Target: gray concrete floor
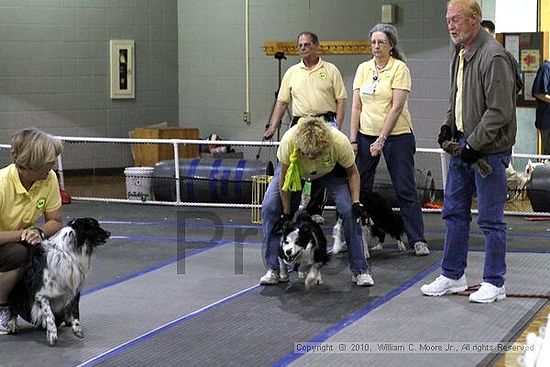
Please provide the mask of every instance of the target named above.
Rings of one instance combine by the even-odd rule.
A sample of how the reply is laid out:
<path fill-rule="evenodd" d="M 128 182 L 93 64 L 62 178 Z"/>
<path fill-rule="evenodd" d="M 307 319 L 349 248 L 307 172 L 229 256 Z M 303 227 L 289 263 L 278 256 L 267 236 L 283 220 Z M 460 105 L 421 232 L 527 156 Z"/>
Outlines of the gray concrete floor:
<path fill-rule="evenodd" d="M 375 331 L 386 340 L 456 341 L 453 336 L 468 328 L 478 330 L 469 342 L 510 341 L 527 326 L 532 315 L 545 304 L 545 300 L 512 298 L 494 305 L 472 307 L 465 297 L 456 296 L 434 299 L 420 296 L 418 286 L 436 276 L 444 239 L 444 226 L 439 214 L 424 214 L 426 236 L 433 252 L 428 258 L 418 258 L 389 246 L 381 253 L 374 254 L 371 263 L 376 285 L 367 289 L 352 286 L 346 256 L 335 256 L 324 271 L 325 285 L 309 292 L 295 279 L 288 285 L 260 288 L 256 283 L 263 272 L 261 226 L 250 224 L 250 211 L 241 209 L 183 208 L 161 206 L 75 202 L 63 208 L 66 219 L 87 215 L 97 218 L 113 235 L 109 243 L 98 251 L 93 263 L 93 272 L 83 293 L 81 317 L 86 339 L 76 339 L 69 330 L 62 330 L 58 347 L 48 348 L 43 332 L 25 324 L 20 335 L 0 336 L 1 355 L 0 366 L 27 366 L 39 360 L 43 366 L 107 365 L 111 366 L 162 365 L 168 366 L 209 365 L 259 366 L 268 365 L 333 365 L 338 362 L 347 365 L 402 365 L 408 360 L 408 366 L 440 365 L 443 360 L 454 366 L 472 365 L 471 355 L 399 354 L 370 354 L 298 355 L 294 353 L 294 343 L 312 341 L 340 342 L 381 341 L 367 331 Z M 508 217 L 509 289 L 517 293 L 550 292 L 545 283 L 534 288 L 524 282 L 538 283 L 545 278 L 550 250 L 550 221 L 529 222 L 520 217 Z M 471 238 L 470 284 L 479 283 L 482 264 L 483 236 L 474 225 Z M 495 357 L 487 353 L 474 360 L 481 365 L 491 365 Z M 461 323 L 447 330 L 449 314 Z M 329 237 L 334 213 L 328 213 L 326 230 Z M 185 261 L 176 262 L 176 257 L 185 253 Z M 504 317 L 512 312 L 515 318 Z"/>

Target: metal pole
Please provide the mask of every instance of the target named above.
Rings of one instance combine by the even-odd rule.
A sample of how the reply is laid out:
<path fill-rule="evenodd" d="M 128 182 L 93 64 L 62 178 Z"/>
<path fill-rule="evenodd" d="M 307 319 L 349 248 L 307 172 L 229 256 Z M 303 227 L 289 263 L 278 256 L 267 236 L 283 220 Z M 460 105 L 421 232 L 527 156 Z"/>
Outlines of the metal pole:
<path fill-rule="evenodd" d="M 176 199 L 177 205 L 181 203 L 180 182 L 179 158 L 179 155 L 178 142 L 173 142 L 174 150 L 175 177 L 176 193 Z"/>
<path fill-rule="evenodd" d="M 447 176 L 447 167 L 446 152 L 442 150 L 440 154 L 441 166 L 442 172 L 443 192 L 445 191 Z"/>
<path fill-rule="evenodd" d="M 62 190 L 65 190 L 64 176 L 63 169 L 62 157 L 61 154 L 57 157 L 58 170 L 59 178 L 59 185 Z"/>

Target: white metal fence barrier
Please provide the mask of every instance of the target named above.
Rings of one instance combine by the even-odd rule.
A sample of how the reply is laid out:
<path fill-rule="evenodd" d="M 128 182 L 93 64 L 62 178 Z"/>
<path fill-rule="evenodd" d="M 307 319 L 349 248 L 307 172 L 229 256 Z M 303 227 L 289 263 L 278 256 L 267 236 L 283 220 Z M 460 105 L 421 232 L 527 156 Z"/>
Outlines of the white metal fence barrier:
<path fill-rule="evenodd" d="M 59 158 L 55 170 L 59 173 L 60 186 L 72 195 L 73 200 L 184 206 L 235 207 L 258 209 L 261 205 L 253 184 L 254 176 L 264 176 L 272 174 L 273 168 L 277 163 L 276 153 L 278 142 L 236 141 L 217 141 L 170 139 L 149 139 L 60 137 L 64 144 L 64 152 Z M 513 154 L 513 168 L 510 172 L 509 191 L 506 215 L 550 216 L 550 209 L 546 209 L 545 205 L 550 205 L 550 164 L 544 164 L 550 160 L 550 156 L 523 154 Z M 419 194 L 425 211 L 439 211 L 442 201 L 449 156 L 440 149 L 418 148 L 415 157 L 416 177 Z M 393 189 L 382 159 L 375 182 L 375 190 L 391 193 Z M 3 167 L 11 162 L 9 145 L 0 145 L 0 163 Z M 148 168 L 136 164 L 143 160 L 145 154 L 148 161 L 155 161 L 154 167 Z M 533 184 L 536 172 L 544 172 L 549 176 L 540 178 L 537 186 Z M 541 201 L 544 205 L 532 205 L 533 200 Z M 533 206 L 542 207 L 544 210 L 533 210 Z"/>

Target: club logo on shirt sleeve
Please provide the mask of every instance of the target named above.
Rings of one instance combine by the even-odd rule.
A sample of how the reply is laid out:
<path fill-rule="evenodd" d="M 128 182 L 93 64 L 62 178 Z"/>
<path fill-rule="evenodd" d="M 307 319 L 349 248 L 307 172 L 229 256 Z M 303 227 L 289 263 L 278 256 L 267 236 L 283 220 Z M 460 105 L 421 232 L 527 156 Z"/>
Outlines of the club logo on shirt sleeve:
<path fill-rule="evenodd" d="M 36 202 L 36 209 L 40 210 L 44 208 L 46 203 L 46 198 L 44 197 L 40 197 Z"/>

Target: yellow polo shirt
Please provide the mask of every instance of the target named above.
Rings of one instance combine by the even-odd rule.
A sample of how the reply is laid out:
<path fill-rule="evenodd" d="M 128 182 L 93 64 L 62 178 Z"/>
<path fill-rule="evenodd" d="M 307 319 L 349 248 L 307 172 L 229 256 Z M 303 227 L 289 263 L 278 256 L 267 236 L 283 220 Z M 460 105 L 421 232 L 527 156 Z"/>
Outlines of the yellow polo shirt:
<path fill-rule="evenodd" d="M 398 89 L 410 91 L 411 87 L 411 78 L 409 69 L 404 62 L 390 57 L 388 63 L 383 69 L 379 71 L 376 79 L 376 69 L 374 59 L 372 59 L 359 65 L 354 79 L 353 86 L 353 90 L 359 90 L 362 106 L 360 117 L 360 132 L 366 135 L 377 136 L 381 133 L 385 120 L 391 109 L 392 103 L 393 89 Z M 395 135 L 412 132 L 412 121 L 407 102 L 404 107 L 391 134 Z"/>
<path fill-rule="evenodd" d="M 14 163 L 0 170 L 0 231 L 12 231 L 26 228 L 36 223 L 38 219 L 46 213 L 59 209 L 62 205 L 56 173 L 50 170 L 47 179 L 35 182 L 28 192 L 24 187 L 20 180 L 18 172 Z"/>
<path fill-rule="evenodd" d="M 309 176 L 313 180 L 321 177 L 331 172 L 338 162 L 344 168 L 350 168 L 355 163 L 355 156 L 351 145 L 348 138 L 335 127 L 329 126 L 331 137 L 330 141 L 331 145 L 324 153 L 315 159 L 310 159 L 300 152 L 297 162 L 300 168 L 301 178 L 306 180 Z M 286 165 L 290 165 L 290 156 L 296 147 L 295 141 L 296 139 L 296 129 L 298 125 L 289 129 L 282 137 L 277 153 L 278 159 Z"/>
<path fill-rule="evenodd" d="M 298 64 L 291 66 L 284 75 L 278 95 L 278 100 L 289 104 L 292 100 L 292 112 L 294 116 L 310 116 L 322 114 L 328 112 L 336 112 L 336 100 L 347 99 L 347 93 L 340 72 L 333 64 L 326 62 L 320 58 L 317 64 L 311 71 L 306 67 L 303 61 Z"/>

